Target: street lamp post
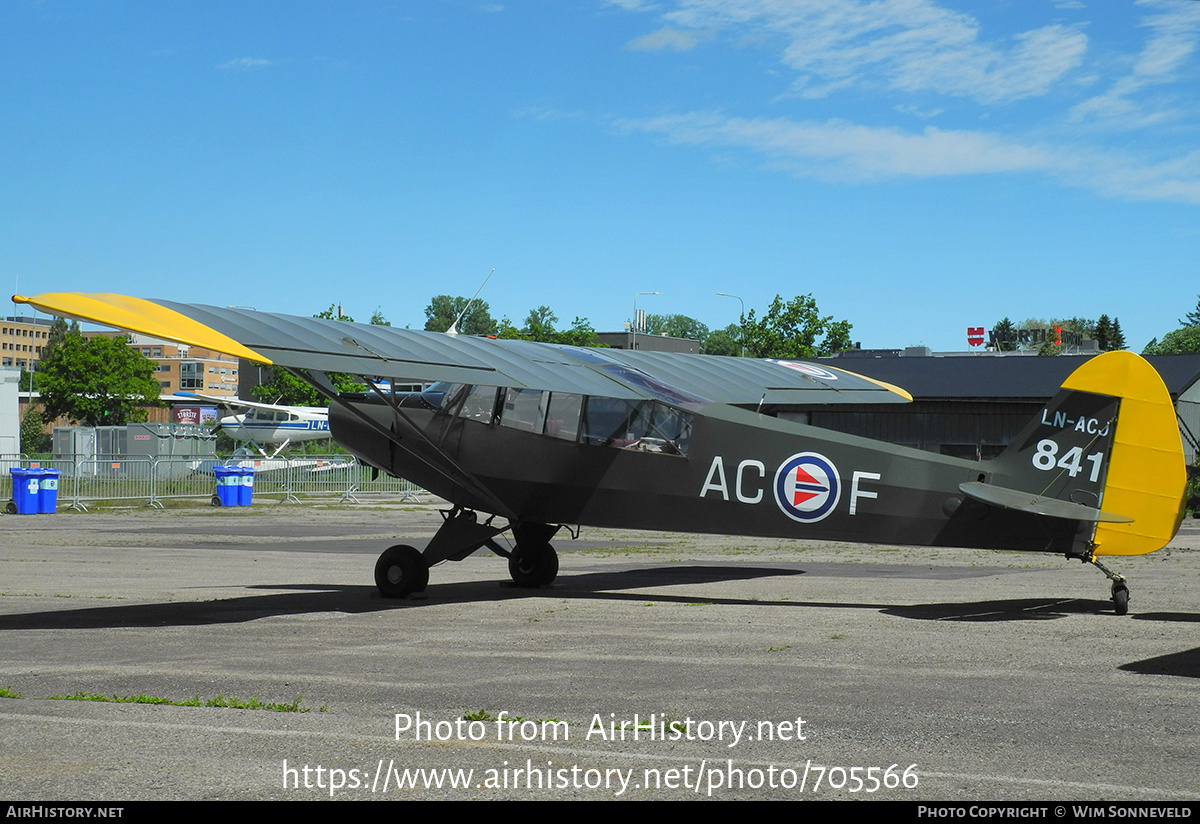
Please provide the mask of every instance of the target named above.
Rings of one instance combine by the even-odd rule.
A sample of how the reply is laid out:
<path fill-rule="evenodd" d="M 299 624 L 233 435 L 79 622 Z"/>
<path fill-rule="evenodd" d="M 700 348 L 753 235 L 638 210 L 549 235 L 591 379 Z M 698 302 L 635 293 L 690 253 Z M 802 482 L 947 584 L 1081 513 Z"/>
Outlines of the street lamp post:
<path fill-rule="evenodd" d="M 741 306 L 741 313 L 739 321 L 739 333 L 741 348 L 741 356 L 745 358 L 744 333 L 744 320 L 745 316 L 744 301 L 740 296 L 722 292 L 717 292 L 717 296 L 723 296 L 738 299 Z"/>

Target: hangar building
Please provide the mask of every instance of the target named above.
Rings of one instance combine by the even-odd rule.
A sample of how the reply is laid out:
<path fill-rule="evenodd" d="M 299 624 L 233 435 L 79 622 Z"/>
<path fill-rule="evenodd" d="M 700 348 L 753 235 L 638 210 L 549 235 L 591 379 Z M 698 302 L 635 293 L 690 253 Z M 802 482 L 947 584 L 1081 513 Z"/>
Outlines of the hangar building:
<path fill-rule="evenodd" d="M 793 415 L 821 427 L 949 455 L 970 458 L 987 458 L 997 455 L 1058 390 L 1063 381 L 1087 357 L 1066 355 L 1049 357 L 985 354 L 929 354 L 927 350 L 854 350 L 823 362 L 901 387 L 914 396 L 913 404 L 813 407 Z M 1187 463 L 1196 464 L 1200 431 L 1200 354 L 1151 356 L 1147 358 L 1161 374 L 1175 404 Z"/>

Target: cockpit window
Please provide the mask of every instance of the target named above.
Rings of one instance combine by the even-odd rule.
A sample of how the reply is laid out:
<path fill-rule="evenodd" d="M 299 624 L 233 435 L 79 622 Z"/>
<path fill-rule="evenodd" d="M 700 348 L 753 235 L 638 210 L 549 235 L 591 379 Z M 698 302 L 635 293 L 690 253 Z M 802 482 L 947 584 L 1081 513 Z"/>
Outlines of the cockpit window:
<path fill-rule="evenodd" d="M 452 416 L 489 425 L 496 424 L 511 429 L 594 446 L 608 446 L 630 451 L 687 456 L 695 417 L 690 411 L 653 400 L 630 400 L 527 389 L 440 383 L 429 386 L 420 397 L 441 416 Z"/>
<path fill-rule="evenodd" d="M 421 392 L 421 399 L 433 409 L 441 409 L 445 404 L 447 399 L 455 385 L 448 382 L 440 381 L 432 384 Z"/>
<path fill-rule="evenodd" d="M 547 393 L 539 390 L 506 388 L 500 422 L 502 426 L 520 430 L 540 433 L 544 430 L 545 410 L 544 400 Z"/>
<path fill-rule="evenodd" d="M 693 417 L 690 413 L 652 401 L 631 401 L 608 398 L 588 397 L 582 424 L 584 443 L 609 446 L 628 450 L 667 454 L 686 455 L 689 447 Z"/>
<path fill-rule="evenodd" d="M 545 434 L 559 439 L 573 441 L 578 440 L 584 396 L 579 394 L 553 392 L 550 396 L 545 425 Z"/>
<path fill-rule="evenodd" d="M 458 413 L 460 417 L 489 424 L 495 422 L 498 392 L 497 387 L 489 386 L 472 386 L 469 391 Z"/>

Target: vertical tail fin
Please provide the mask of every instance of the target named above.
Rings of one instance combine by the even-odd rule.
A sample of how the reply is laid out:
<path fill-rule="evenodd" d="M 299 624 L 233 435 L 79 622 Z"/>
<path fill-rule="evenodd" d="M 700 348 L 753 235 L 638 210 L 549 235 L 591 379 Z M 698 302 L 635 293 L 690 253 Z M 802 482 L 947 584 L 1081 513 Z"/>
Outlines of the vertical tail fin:
<path fill-rule="evenodd" d="M 1085 362 L 1069 376 L 1058 393 L 995 462 L 991 483 L 1035 493 L 1038 499 L 1067 501 L 1103 511 L 1097 514 L 1091 540 L 1097 555 L 1134 555 L 1152 552 L 1164 547 L 1176 533 L 1183 513 L 1186 471 L 1174 407 L 1162 379 L 1148 362 L 1130 351 L 1104 353 Z"/>

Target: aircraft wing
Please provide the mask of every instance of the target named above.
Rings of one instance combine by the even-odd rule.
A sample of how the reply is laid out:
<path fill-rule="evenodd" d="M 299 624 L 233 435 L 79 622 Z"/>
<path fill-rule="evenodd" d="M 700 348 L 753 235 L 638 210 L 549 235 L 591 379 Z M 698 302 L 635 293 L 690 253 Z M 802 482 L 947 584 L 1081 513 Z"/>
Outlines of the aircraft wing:
<path fill-rule="evenodd" d="M 142 299 L 113 294 L 47 293 L 31 297 L 14 296 L 14 302 L 29 304 L 48 313 L 128 330 L 287 368 L 424 382 L 444 381 L 630 399 L 653 398 L 674 403 L 721 403 L 750 405 L 762 403 L 866 403 L 911 401 L 911 396 L 902 389 L 840 369 L 804 362 L 570 347 L 519 340 L 498 340 L 268 313 L 245 309 Z"/>
<path fill-rule="evenodd" d="M 278 405 L 243 400 L 235 396 L 220 396 L 198 393 L 184 392 L 175 392 L 170 398 L 187 399 L 194 399 L 233 408 L 258 409 L 272 411 L 277 411 L 282 408 Z M 322 409 L 314 406 L 314 410 Z"/>

